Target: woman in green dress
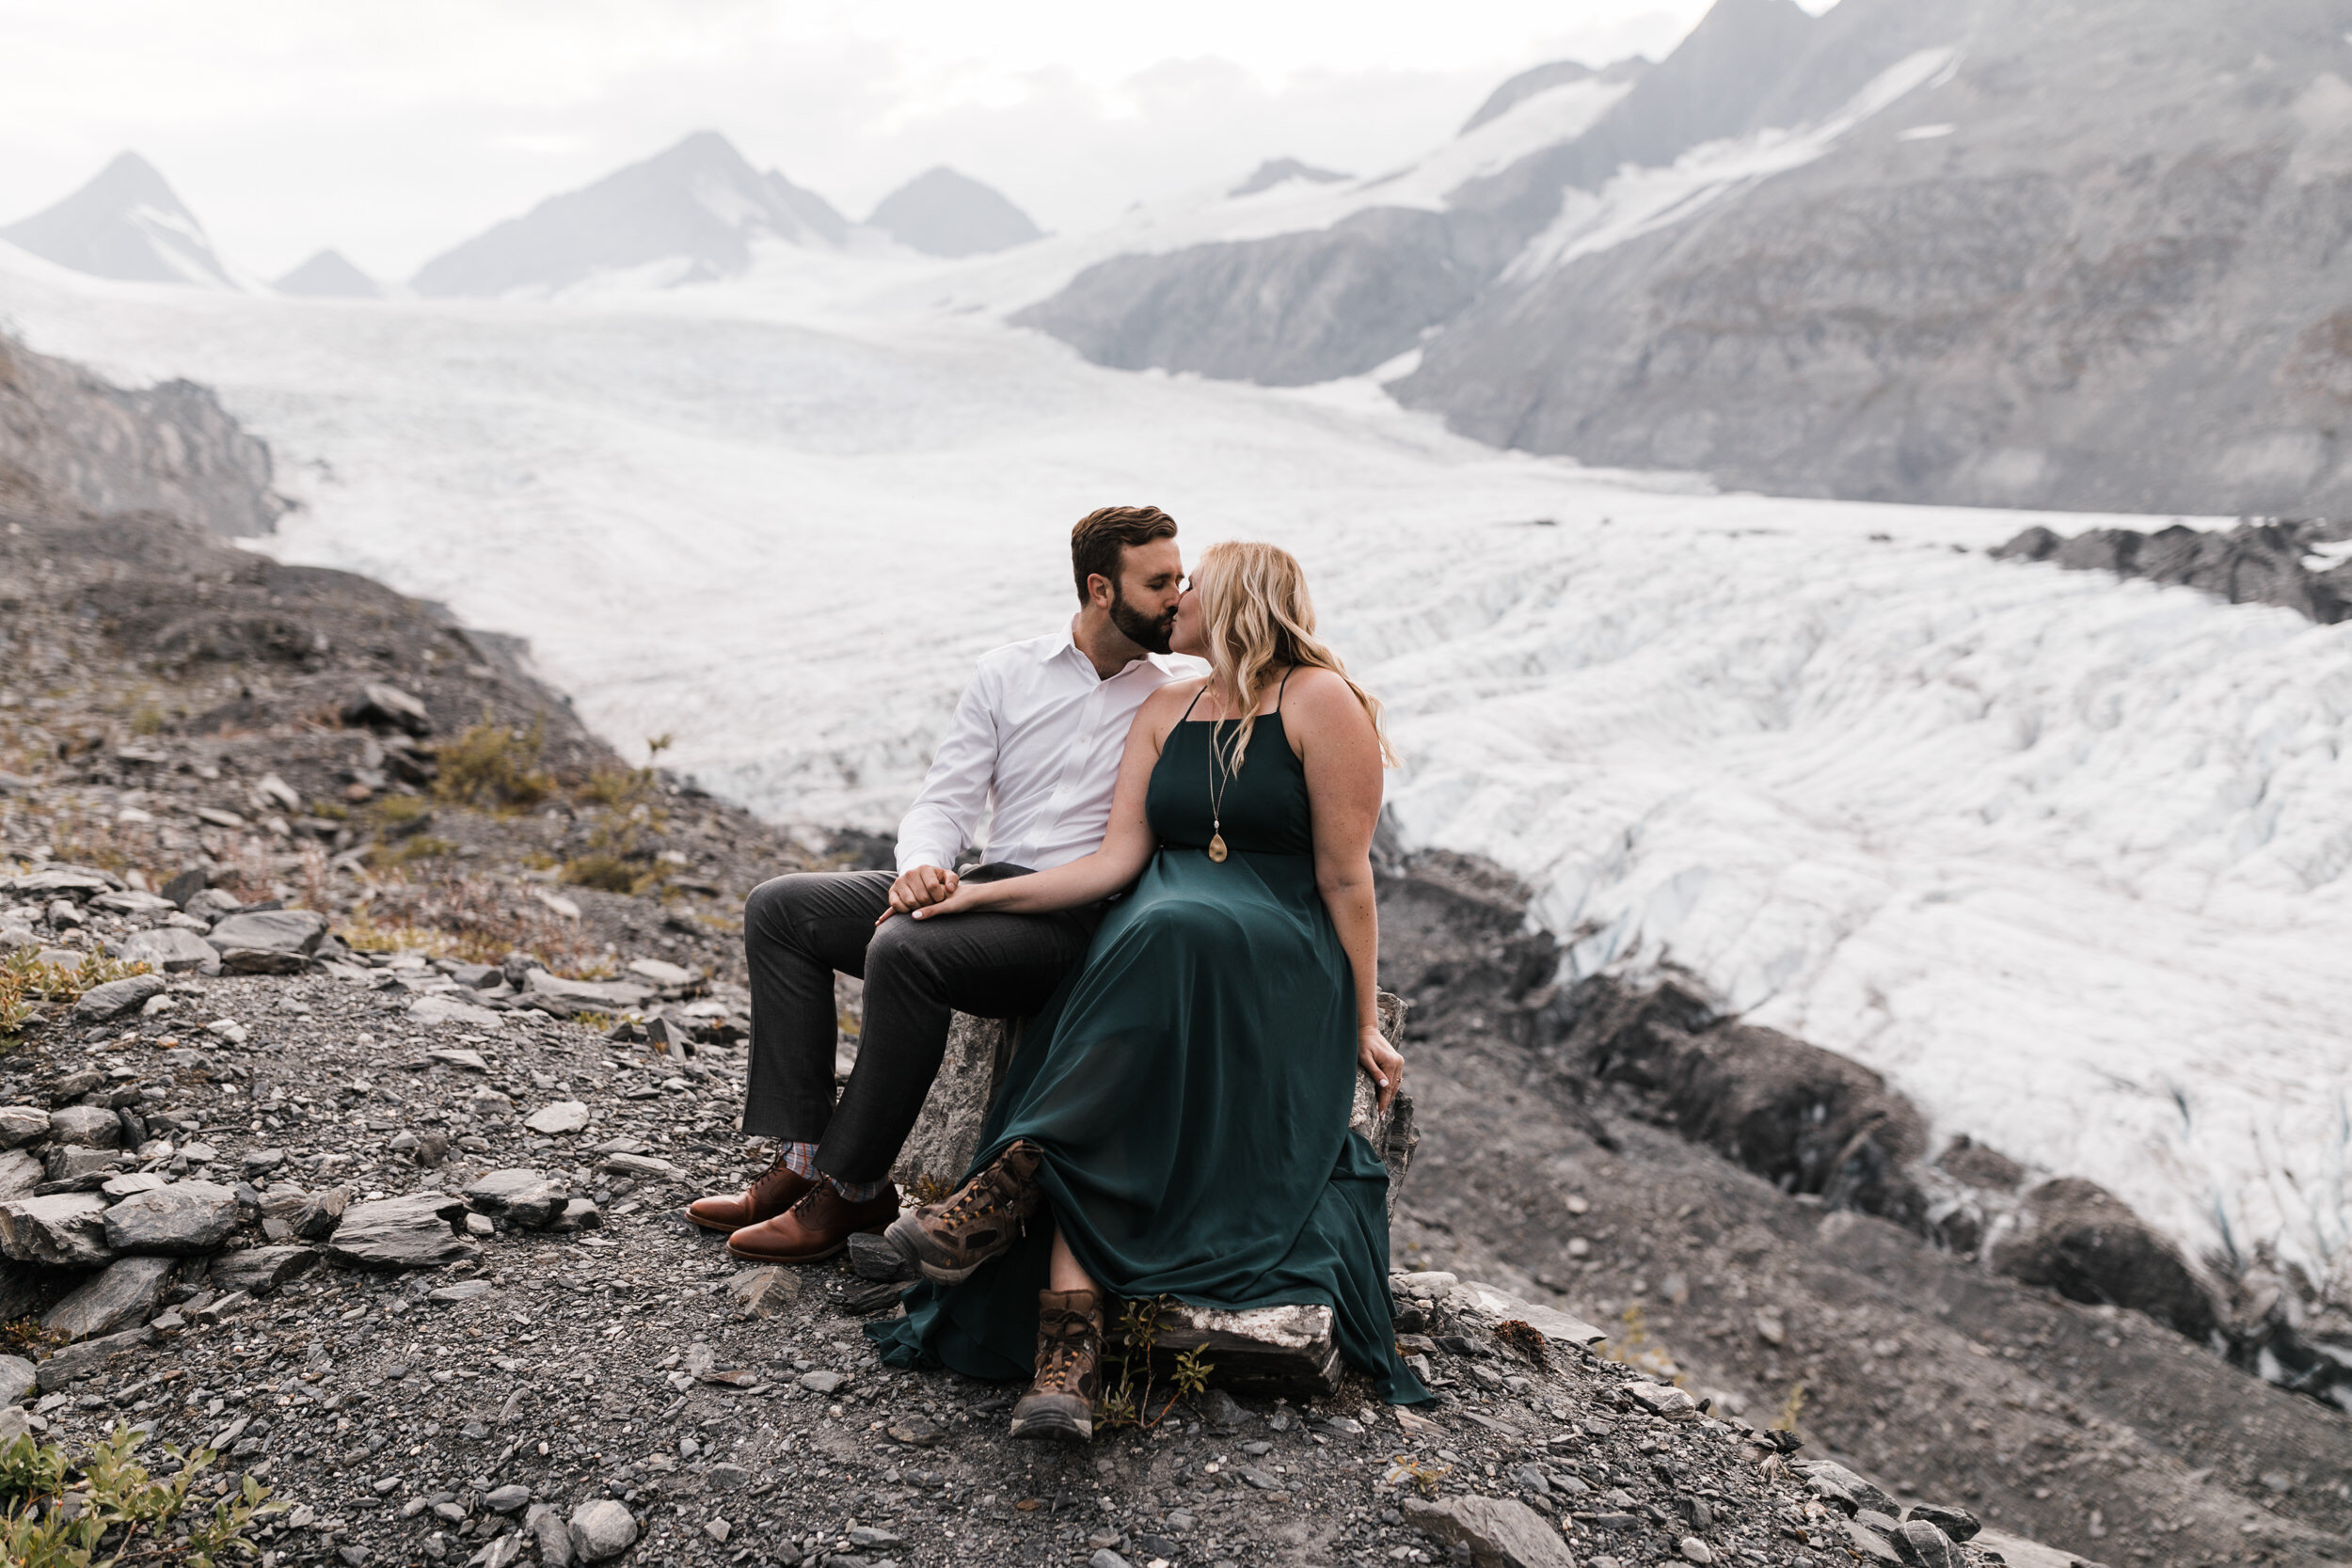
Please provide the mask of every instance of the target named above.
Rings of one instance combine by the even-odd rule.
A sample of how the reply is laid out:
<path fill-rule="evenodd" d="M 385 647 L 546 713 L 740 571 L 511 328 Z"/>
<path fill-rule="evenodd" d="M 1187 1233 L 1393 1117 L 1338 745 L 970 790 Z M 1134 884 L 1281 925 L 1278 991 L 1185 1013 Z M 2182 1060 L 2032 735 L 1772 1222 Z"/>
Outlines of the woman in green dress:
<path fill-rule="evenodd" d="M 1207 680 L 1171 684 L 1145 703 L 1128 737 L 1104 844 L 1093 856 L 1035 875 L 963 887 L 912 917 L 936 920 L 980 908 L 1041 913 L 1115 896 L 1081 969 L 1064 984 L 1009 1066 L 970 1176 L 955 1194 L 897 1221 L 888 1234 L 931 1281 L 909 1293 L 907 1317 L 869 1328 L 891 1365 L 946 1365 L 978 1378 L 1035 1377 L 1012 1417 L 1014 1436 L 1089 1437 L 1105 1301 L 1162 1297 L 1221 1310 L 1311 1303 L 1332 1307 L 1340 1351 L 1399 1403 L 1430 1397 L 1397 1357 L 1391 1331 L 1384 1164 L 1347 1124 L 1359 1066 L 1377 1083 L 1384 1109 L 1400 1083 L 1403 1062 L 1380 1034 L 1375 1005 L 1377 921 L 1369 855 L 1389 753 L 1375 701 L 1313 636 L 1314 614 L 1295 559 L 1270 545 L 1222 543 L 1204 552 L 1179 609 L 1173 647 L 1210 661 Z"/>

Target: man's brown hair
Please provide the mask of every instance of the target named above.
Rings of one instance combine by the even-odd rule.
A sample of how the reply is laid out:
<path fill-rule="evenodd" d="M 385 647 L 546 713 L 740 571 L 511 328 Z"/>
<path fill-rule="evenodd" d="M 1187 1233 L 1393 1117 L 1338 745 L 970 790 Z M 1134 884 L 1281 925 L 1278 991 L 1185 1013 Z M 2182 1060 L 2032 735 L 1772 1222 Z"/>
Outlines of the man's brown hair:
<path fill-rule="evenodd" d="M 1098 509 L 1080 519 L 1072 531 L 1072 554 L 1074 578 L 1081 606 L 1089 602 L 1089 579 L 1095 575 L 1102 575 L 1117 588 L 1120 581 L 1120 569 L 1123 549 L 1177 534 L 1177 523 L 1156 506 L 1116 506 Z"/>

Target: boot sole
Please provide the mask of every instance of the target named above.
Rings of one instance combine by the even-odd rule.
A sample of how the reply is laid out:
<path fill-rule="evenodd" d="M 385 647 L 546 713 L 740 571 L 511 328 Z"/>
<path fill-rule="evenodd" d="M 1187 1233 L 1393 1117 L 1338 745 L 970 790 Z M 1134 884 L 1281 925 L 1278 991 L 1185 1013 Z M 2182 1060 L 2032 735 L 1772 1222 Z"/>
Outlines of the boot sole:
<path fill-rule="evenodd" d="M 691 1226 L 706 1231 L 721 1234 L 731 1234 L 734 1229 L 742 1228 L 742 1226 L 728 1226 L 707 1220 L 694 1214 L 690 1211 L 681 1211 L 683 1216 Z"/>
<path fill-rule="evenodd" d="M 1091 1419 L 1074 1420 L 1058 1416 L 1042 1416 L 1024 1420 L 1016 1419 L 1009 1427 L 1009 1436 L 1016 1439 L 1047 1440 L 1079 1443 L 1091 1441 Z"/>
<path fill-rule="evenodd" d="M 730 1243 L 726 1250 L 733 1256 L 754 1262 L 769 1264 L 799 1264 L 818 1262 L 835 1257 L 846 1251 L 849 1244 L 849 1238 L 846 1234 L 840 1241 L 825 1250 L 793 1255 L 774 1255 L 739 1249 Z M 851 1234 L 875 1234 L 880 1232 L 881 1227 L 850 1233 Z"/>
<path fill-rule="evenodd" d="M 964 1282 L 982 1265 L 1009 1247 L 1010 1243 L 963 1266 L 951 1266 L 933 1262 L 924 1252 L 928 1237 L 916 1216 L 907 1213 L 890 1224 L 882 1233 L 891 1245 L 927 1279 L 939 1284 L 959 1284 Z"/>

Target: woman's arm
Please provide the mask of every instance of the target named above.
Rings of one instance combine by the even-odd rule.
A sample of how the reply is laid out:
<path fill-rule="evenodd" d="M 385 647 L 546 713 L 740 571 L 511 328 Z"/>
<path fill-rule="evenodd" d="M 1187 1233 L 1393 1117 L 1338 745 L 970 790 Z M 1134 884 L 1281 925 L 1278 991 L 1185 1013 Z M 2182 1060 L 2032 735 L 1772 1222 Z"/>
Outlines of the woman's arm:
<path fill-rule="evenodd" d="M 946 900 L 912 911 L 914 919 L 929 919 L 988 908 L 1007 912 L 1047 912 L 1091 904 L 1131 884 L 1145 869 L 1157 845 L 1143 810 L 1150 779 L 1167 733 L 1200 683 L 1188 681 L 1166 685 L 1147 699 L 1136 713 L 1125 743 L 1104 841 L 1095 852 L 1072 863 L 1030 875 L 982 883 L 964 882 Z"/>
<path fill-rule="evenodd" d="M 1384 1112 L 1401 1082 L 1403 1060 L 1380 1033 L 1377 1005 L 1378 923 L 1369 852 L 1382 800 L 1382 762 L 1378 739 L 1369 715 L 1345 681 L 1328 671 L 1306 670 L 1292 677 L 1284 705 L 1285 731 L 1295 738 L 1305 771 L 1310 802 L 1317 884 L 1350 962 L 1356 992 L 1359 1061 L 1378 1085 Z"/>

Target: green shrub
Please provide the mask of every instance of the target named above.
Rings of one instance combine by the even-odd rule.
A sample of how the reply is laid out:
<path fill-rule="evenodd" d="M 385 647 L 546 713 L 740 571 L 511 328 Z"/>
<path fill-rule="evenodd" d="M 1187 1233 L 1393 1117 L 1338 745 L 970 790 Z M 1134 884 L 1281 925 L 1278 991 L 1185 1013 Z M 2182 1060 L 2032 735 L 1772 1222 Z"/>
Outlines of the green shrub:
<path fill-rule="evenodd" d="M 119 1426 L 111 1435 L 77 1456 L 26 1433 L 0 1449 L 0 1552 L 10 1568 L 100 1568 L 144 1563 L 183 1563 L 188 1568 L 220 1568 L 234 1556 L 250 1558 L 256 1549 L 245 1535 L 255 1520 L 278 1512 L 267 1490 L 247 1474 L 238 1488 L 214 1504 L 209 1517 L 190 1505 L 190 1490 L 216 1457 L 209 1449 L 188 1455 L 173 1446 L 164 1450 L 178 1470 L 159 1480 L 134 1457 L 145 1435 Z"/>
<path fill-rule="evenodd" d="M 657 879 L 658 873 L 652 867 L 609 853 L 590 853 L 565 863 L 562 874 L 564 882 L 620 894 L 634 895 L 643 891 Z"/>
<path fill-rule="evenodd" d="M 474 725 L 438 749 L 435 793 L 445 800 L 494 811 L 522 811 L 541 803 L 555 792 L 556 781 L 540 767 L 545 742 L 545 721 L 540 718 L 527 732 L 487 721 Z"/>

